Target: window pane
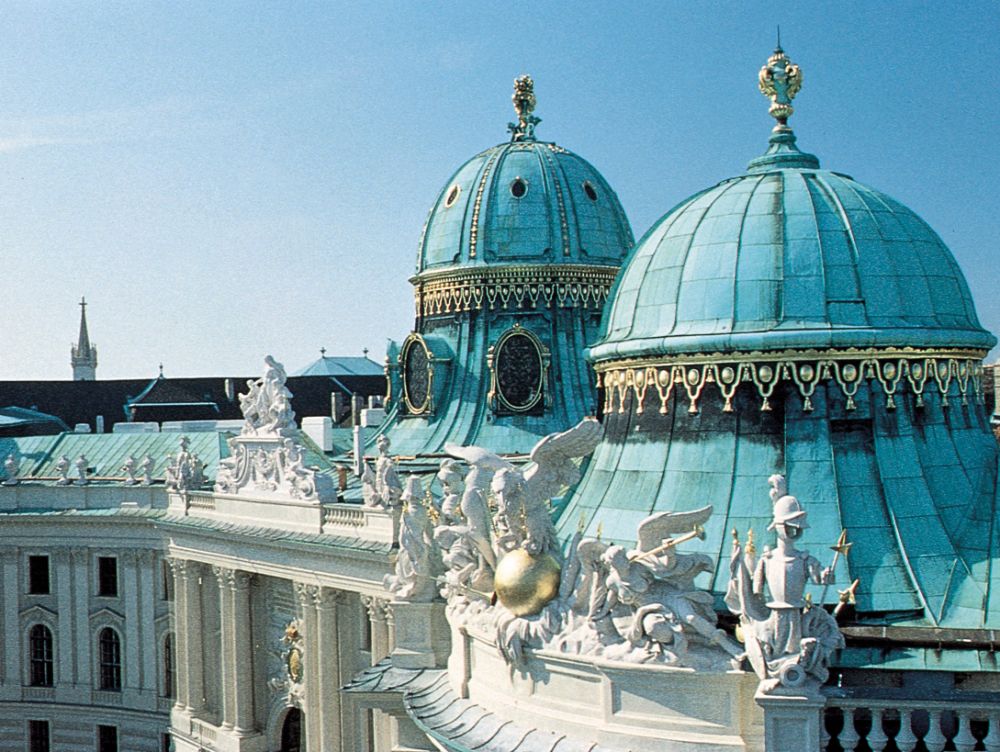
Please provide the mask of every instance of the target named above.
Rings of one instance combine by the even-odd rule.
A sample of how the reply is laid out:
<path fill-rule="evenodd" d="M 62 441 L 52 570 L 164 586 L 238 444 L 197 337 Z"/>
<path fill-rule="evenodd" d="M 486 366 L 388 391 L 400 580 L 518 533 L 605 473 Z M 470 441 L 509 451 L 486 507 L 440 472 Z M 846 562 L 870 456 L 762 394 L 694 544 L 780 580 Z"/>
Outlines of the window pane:
<path fill-rule="evenodd" d="M 98 596 L 113 597 L 118 596 L 117 560 L 116 557 L 98 557 L 98 564 L 99 575 L 98 580 Z"/>
<path fill-rule="evenodd" d="M 30 684 L 34 686 L 53 686 L 53 649 L 52 634 L 48 628 L 41 624 L 33 626 L 29 634 L 29 650 Z"/>
<path fill-rule="evenodd" d="M 100 680 L 99 685 L 101 690 L 119 691 L 121 687 L 120 641 L 116 632 L 108 627 L 100 632 L 99 643 L 100 669 Z"/>
<path fill-rule="evenodd" d="M 49 575 L 49 556 L 39 555 L 37 556 L 29 556 L 29 594 L 46 594 L 50 593 Z"/>
<path fill-rule="evenodd" d="M 28 723 L 29 745 L 29 752 L 50 752 L 50 744 L 49 725 L 48 721 L 38 720 L 30 720 Z"/>
<path fill-rule="evenodd" d="M 98 752 L 118 752 L 117 728 L 114 726 L 108 726 L 102 725 L 98 727 Z"/>

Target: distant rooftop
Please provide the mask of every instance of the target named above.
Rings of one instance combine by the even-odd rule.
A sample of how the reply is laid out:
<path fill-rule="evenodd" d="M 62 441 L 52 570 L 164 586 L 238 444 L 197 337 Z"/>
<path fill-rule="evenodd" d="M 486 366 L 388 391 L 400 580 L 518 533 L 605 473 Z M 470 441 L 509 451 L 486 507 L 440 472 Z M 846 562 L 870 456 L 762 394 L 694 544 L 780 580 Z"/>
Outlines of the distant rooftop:
<path fill-rule="evenodd" d="M 296 373 L 295 376 L 328 376 L 332 377 L 351 376 L 384 376 L 383 367 L 365 355 L 361 357 L 347 356 L 329 356 L 325 354 L 325 350 L 321 350 L 321 357 Z"/>

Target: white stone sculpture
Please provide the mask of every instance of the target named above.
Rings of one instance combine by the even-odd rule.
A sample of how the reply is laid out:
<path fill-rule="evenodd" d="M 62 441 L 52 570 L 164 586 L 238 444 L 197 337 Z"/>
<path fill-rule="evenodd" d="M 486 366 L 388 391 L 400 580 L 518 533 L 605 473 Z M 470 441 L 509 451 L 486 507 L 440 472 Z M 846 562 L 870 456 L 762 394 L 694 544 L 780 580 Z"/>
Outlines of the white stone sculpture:
<path fill-rule="evenodd" d="M 305 448 L 298 439 L 290 400 L 292 396 L 285 385 L 286 379 L 284 368 L 270 355 L 265 358 L 264 374 L 260 379 L 248 381 L 249 392 L 239 396 L 245 424 L 240 435 L 227 440 L 230 456 L 219 461 L 214 488 L 215 492 L 236 495 L 243 494 L 275 498 L 291 498 L 315 502 L 336 500 L 336 493 L 332 479 L 305 465 Z M 203 470 L 197 469 L 193 472 L 196 479 Z"/>
<path fill-rule="evenodd" d="M 74 485 L 82 486 L 88 484 L 87 473 L 87 469 L 89 461 L 83 453 L 75 460 L 74 464 L 77 474 L 77 478 L 73 481 Z"/>
<path fill-rule="evenodd" d="M 141 480 L 141 485 L 148 486 L 153 483 L 153 479 L 152 475 L 155 464 L 155 460 L 150 454 L 146 454 L 143 459 L 141 465 L 141 471 L 142 475 Z"/>
<path fill-rule="evenodd" d="M 739 616 L 744 635 L 748 659 L 761 681 L 761 690 L 766 693 L 780 687 L 798 687 L 810 680 L 819 684 L 827 679 L 830 655 L 845 644 L 834 618 L 820 606 L 811 606 L 805 598 L 806 583 L 826 584 L 833 581 L 832 568 L 824 568 L 815 557 L 795 547 L 795 542 L 808 526 L 806 512 L 797 498 L 788 494 L 783 476 L 771 476 L 773 519 L 768 529 L 776 531 L 777 541 L 775 549 L 765 549 L 758 561 L 751 544 L 743 548 L 735 534 L 731 562 L 731 582 L 725 600 L 731 611 Z"/>
<path fill-rule="evenodd" d="M 702 526 L 711 515 L 712 506 L 688 512 L 664 512 L 649 516 L 639 524 L 637 531 L 638 546 L 630 551 L 619 545 L 605 545 L 598 564 L 594 563 L 595 553 L 604 544 L 594 539 L 582 540 L 577 549 L 578 554 L 594 572 L 594 580 L 587 603 L 587 617 L 599 640 L 606 645 L 614 635 L 610 631 L 616 609 L 621 605 L 630 610 L 627 619 L 615 628 L 626 642 L 618 649 L 604 651 L 608 656 L 643 661 L 659 657 L 672 664 L 686 662 L 690 648 L 718 645 L 732 657 L 740 657 L 743 651 L 739 644 L 718 627 L 711 593 L 695 587 L 694 580 L 699 574 L 713 570 L 711 558 L 703 554 L 677 552 L 678 545 L 702 534 Z"/>
<path fill-rule="evenodd" d="M 136 468 L 137 462 L 134 455 L 128 455 L 119 471 L 126 473 L 123 482 L 124 485 L 129 486 L 135 485 L 139 482 L 136 476 Z"/>
<path fill-rule="evenodd" d="M 291 393 L 285 385 L 287 378 L 284 366 L 268 354 L 265 358 L 265 368 L 263 376 L 255 381 L 248 381 L 248 393 L 239 395 L 239 399 L 245 422 L 243 434 L 287 436 L 295 431 L 294 412 L 291 407 Z"/>
<path fill-rule="evenodd" d="M 419 477 L 411 475 L 407 479 L 406 487 L 402 496 L 403 510 L 398 541 L 398 552 L 395 567 L 395 574 L 385 576 L 383 583 L 396 599 L 414 602 L 429 602 L 434 599 L 436 592 L 432 554 L 434 548 L 430 518 L 424 505 L 424 491 Z"/>
<path fill-rule="evenodd" d="M 68 485 L 72 482 L 69 476 L 71 462 L 68 456 L 63 454 L 57 462 L 54 468 L 59 477 L 55 484 L 59 485 Z"/>
<path fill-rule="evenodd" d="M 11 486 L 17 485 L 19 481 L 19 461 L 12 452 L 6 458 L 4 465 L 6 476 L 2 485 Z"/>
<path fill-rule="evenodd" d="M 168 463 L 164 470 L 165 476 L 165 485 L 168 490 L 181 492 L 200 489 L 204 482 L 204 466 L 200 459 L 189 451 L 190 441 L 187 436 L 182 436 L 180 440 L 180 450 L 176 457 L 168 456 Z"/>
<path fill-rule="evenodd" d="M 382 506 L 381 498 L 376 487 L 376 477 L 369 463 L 363 460 L 363 469 L 361 477 L 362 481 L 362 497 L 364 506 L 374 508 L 378 508 Z"/>
<path fill-rule="evenodd" d="M 391 443 L 389 438 L 383 434 L 377 440 L 378 457 L 375 464 L 375 489 L 381 506 L 391 509 L 397 507 L 401 500 L 403 488 L 398 476 L 395 459 L 389 453 Z"/>

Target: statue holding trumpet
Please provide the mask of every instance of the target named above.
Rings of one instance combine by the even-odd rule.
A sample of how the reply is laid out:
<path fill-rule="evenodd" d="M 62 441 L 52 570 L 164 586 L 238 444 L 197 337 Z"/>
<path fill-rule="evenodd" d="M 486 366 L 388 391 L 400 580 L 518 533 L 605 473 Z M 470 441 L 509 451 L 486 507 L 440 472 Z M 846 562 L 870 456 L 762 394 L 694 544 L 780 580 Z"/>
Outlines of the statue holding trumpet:
<path fill-rule="evenodd" d="M 689 512 L 666 512 L 652 515 L 641 522 L 637 531 L 637 547 L 629 551 L 618 545 L 607 545 L 596 539 L 580 541 L 580 559 L 600 562 L 603 581 L 594 582 L 595 592 L 601 592 L 603 597 L 597 600 L 591 599 L 589 618 L 596 631 L 606 636 L 611 623 L 624 641 L 622 659 L 646 660 L 658 657 L 669 663 L 683 663 L 690 650 L 696 646 L 718 646 L 734 658 L 742 655 L 742 647 L 718 628 L 711 594 L 695 586 L 694 580 L 701 572 L 712 572 L 712 559 L 704 554 L 678 552 L 678 545 L 696 538 L 704 538 L 703 525 L 712 513 L 712 506 L 708 506 Z M 598 558 L 596 548 L 603 548 Z"/>

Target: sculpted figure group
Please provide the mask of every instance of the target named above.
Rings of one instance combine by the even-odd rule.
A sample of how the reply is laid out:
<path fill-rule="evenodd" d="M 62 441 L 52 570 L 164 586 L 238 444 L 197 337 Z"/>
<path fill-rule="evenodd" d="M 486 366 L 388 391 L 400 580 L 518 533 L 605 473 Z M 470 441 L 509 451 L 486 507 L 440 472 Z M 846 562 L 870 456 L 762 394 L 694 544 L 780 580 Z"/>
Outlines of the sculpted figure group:
<path fill-rule="evenodd" d="M 831 654 L 844 643 L 833 616 L 820 607 L 810 607 L 804 596 L 807 582 L 831 583 L 832 571 L 793 544 L 806 526 L 806 515 L 797 499 L 788 495 L 780 475 L 771 479 L 776 546 L 756 559 L 753 551 L 734 546 L 731 583 L 726 602 L 740 619 L 745 645 L 719 627 L 712 594 L 694 584 L 698 575 L 714 571 L 711 557 L 679 550 L 686 541 L 702 536 L 713 507 L 650 515 L 638 525 L 634 549 L 578 533 L 563 550 L 558 544 L 550 512 L 550 501 L 579 479 L 578 459 L 592 452 L 600 437 L 600 424 L 588 418 L 569 431 L 545 437 L 534 447 L 529 464 L 520 468 L 484 448 L 445 445 L 451 457 L 442 462 L 435 478 L 441 495 L 426 494 L 416 477 L 407 479 L 396 572 L 384 584 L 400 600 L 430 601 L 439 593 L 447 599 L 449 619 L 495 632 L 499 651 L 511 662 L 522 661 L 525 648 L 540 648 L 634 662 L 654 662 L 719 670 L 737 667 L 747 658 L 768 691 L 777 685 L 794 686 L 809 677 L 822 682 Z M 530 571 L 534 563 L 550 558 L 558 565 L 558 586 L 545 604 L 527 614 L 505 606 L 497 578 L 498 566 L 514 552 Z M 376 494 L 378 472 L 369 492 Z"/>

